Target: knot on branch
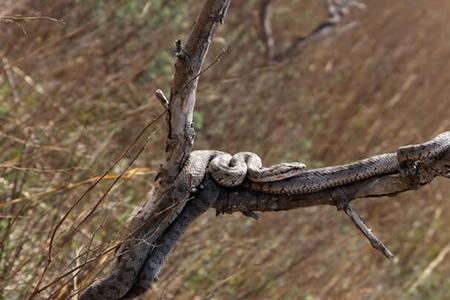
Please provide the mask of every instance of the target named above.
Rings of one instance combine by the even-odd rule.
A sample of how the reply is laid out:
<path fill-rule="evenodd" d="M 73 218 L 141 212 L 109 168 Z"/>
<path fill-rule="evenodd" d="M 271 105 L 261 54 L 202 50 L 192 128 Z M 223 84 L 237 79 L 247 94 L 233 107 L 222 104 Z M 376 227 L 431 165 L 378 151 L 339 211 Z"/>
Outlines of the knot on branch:
<path fill-rule="evenodd" d="M 177 58 L 184 61 L 189 62 L 190 60 L 190 56 L 189 54 L 182 46 L 181 40 L 176 40 L 175 45 L 175 49 L 174 53 Z"/>
<path fill-rule="evenodd" d="M 400 174 L 402 178 L 407 184 L 410 189 L 417 189 L 425 184 L 431 182 L 434 177 L 441 175 L 445 176 L 448 172 L 450 167 L 449 162 L 449 143 L 450 135 L 448 131 L 439 135 L 434 139 L 428 142 L 420 144 L 403 146 L 398 149 L 397 156 Z"/>

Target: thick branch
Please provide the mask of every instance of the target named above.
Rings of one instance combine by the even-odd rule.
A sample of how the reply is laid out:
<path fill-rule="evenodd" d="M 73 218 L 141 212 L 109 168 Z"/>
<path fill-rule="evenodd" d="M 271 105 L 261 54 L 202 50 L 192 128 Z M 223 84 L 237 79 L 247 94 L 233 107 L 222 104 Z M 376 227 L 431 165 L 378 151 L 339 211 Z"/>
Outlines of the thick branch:
<path fill-rule="evenodd" d="M 180 213 L 187 201 L 190 191 L 187 186 L 179 187 L 175 182 L 183 164 L 191 151 L 194 139 L 193 115 L 198 79 L 209 46 L 218 24 L 222 23 L 231 0 L 206 0 L 206 1 L 184 48 L 179 40 L 176 44 L 175 54 L 177 58 L 175 65 L 175 73 L 171 88 L 171 92 L 167 119 L 169 131 L 166 143 L 166 159 L 159 174 L 156 187 L 137 214 L 131 221 L 128 228 L 127 237 L 117 252 L 116 264 L 112 269 L 109 276 L 92 284 L 81 297 L 81 299 L 121 299 L 142 292 L 135 284 L 148 281 L 142 273 L 142 269 L 155 243 L 166 229 Z"/>
<path fill-rule="evenodd" d="M 177 42 L 175 54 L 178 58 L 175 64 L 175 73 L 171 88 L 169 116 L 168 120 L 169 124 L 169 132 L 166 147 L 166 161 L 161 170 L 160 182 L 163 186 L 171 185 L 178 174 L 182 165 L 191 151 L 194 139 L 193 113 L 195 104 L 197 86 L 200 72 L 210 44 L 218 24 L 222 23 L 231 0 L 207 0 L 184 47 L 179 40 Z"/>
<path fill-rule="evenodd" d="M 427 165 L 422 165 L 417 185 L 411 185 L 410 181 L 400 171 L 390 174 L 373 177 L 365 180 L 320 191 L 314 193 L 291 195 L 277 195 L 254 191 L 250 189 L 251 184 L 247 181 L 243 186 L 227 189 L 221 189 L 221 193 L 214 207 L 221 213 L 227 213 L 251 211 L 274 211 L 289 210 L 304 207 L 322 205 L 330 205 L 337 206 L 343 192 L 345 193 L 349 201 L 353 201 L 357 199 L 373 197 L 393 196 L 397 194 L 411 190 L 416 190 L 431 182 L 434 177 L 441 176 L 446 177 L 450 167 L 450 151 L 447 151 L 445 155 L 439 160 L 434 161 Z"/>

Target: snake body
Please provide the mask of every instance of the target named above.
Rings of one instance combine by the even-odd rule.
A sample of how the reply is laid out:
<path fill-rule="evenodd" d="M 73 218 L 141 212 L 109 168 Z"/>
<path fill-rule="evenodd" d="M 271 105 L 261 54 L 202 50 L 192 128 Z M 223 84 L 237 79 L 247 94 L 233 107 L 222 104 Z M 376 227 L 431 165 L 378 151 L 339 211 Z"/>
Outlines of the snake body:
<path fill-rule="evenodd" d="M 174 183 L 178 190 L 183 190 L 181 203 L 165 222 L 170 225 L 159 239 L 157 247 L 149 247 L 142 243 L 141 247 L 131 247 L 129 258 L 120 270 L 116 269 L 110 277 L 98 282 L 90 288 L 82 295 L 81 300 L 92 299 L 124 299 L 145 291 L 158 274 L 166 258 L 186 228 L 204 211 L 211 205 L 199 205 L 199 200 L 188 201 L 189 194 L 196 191 L 208 173 L 220 185 L 227 187 L 239 186 L 246 181 L 251 190 L 274 194 L 303 194 L 317 192 L 327 189 L 353 183 L 373 177 L 398 172 L 402 165 L 411 162 L 418 162 L 436 159 L 450 148 L 450 132 L 445 132 L 426 143 L 400 147 L 396 153 L 378 155 L 352 163 L 331 167 L 307 170 L 302 163 L 285 163 L 272 166 L 267 168 L 262 166 L 261 159 L 256 154 L 249 152 L 241 152 L 234 155 L 219 151 L 211 150 L 199 150 L 191 152 Z M 124 278 L 135 280 L 134 287 L 124 283 Z M 125 297 L 123 292 L 130 291 Z"/>
<path fill-rule="evenodd" d="M 232 155 L 223 152 L 203 150 L 193 151 L 187 166 L 189 170 L 185 170 L 185 174 L 194 174 L 198 178 L 192 180 L 193 188 L 202 180 L 206 173 L 210 174 L 219 185 L 230 187 L 241 185 L 245 180 L 249 180 L 249 185 L 252 190 L 275 194 L 301 194 L 310 193 L 366 179 L 378 175 L 392 173 L 398 170 L 398 161 L 395 153 L 379 155 L 348 164 L 318 169 L 306 170 L 304 164 L 296 162 L 279 164 L 269 167 L 262 167 L 261 159 L 257 154 L 249 152 L 240 152 Z M 209 162 L 206 169 L 204 162 Z"/>
<path fill-rule="evenodd" d="M 376 176 L 394 173 L 398 171 L 400 166 L 409 161 L 421 162 L 434 159 L 450 148 L 450 132 L 445 132 L 428 142 L 415 145 L 409 145 L 400 147 L 397 152 L 378 155 L 347 164 L 323 168 L 307 170 L 304 164 L 296 162 L 279 164 L 266 168 L 262 167 L 261 159 L 256 154 L 249 152 L 241 152 L 234 155 L 214 153 L 207 170 L 216 181 L 221 185 L 229 187 L 239 185 L 248 178 L 250 189 L 272 194 L 284 194 L 288 195 L 313 193 L 327 189 L 360 181 Z M 211 155 L 208 151 L 203 151 L 201 156 L 207 157 Z"/>
<path fill-rule="evenodd" d="M 433 139 L 425 143 L 413 145 L 401 146 L 397 151 L 397 157 L 400 164 L 403 164 L 408 161 L 425 161 L 433 159 L 438 157 L 446 152 L 450 146 L 450 131 L 448 131 L 438 135 Z"/>
<path fill-rule="evenodd" d="M 137 281 L 132 290 L 124 299 L 131 299 L 145 292 L 150 287 L 152 283 L 159 274 L 162 267 L 169 254 L 190 224 L 212 206 L 218 195 L 218 190 L 209 188 L 209 185 L 212 184 L 211 180 L 204 182 L 205 186 L 204 192 L 190 200 L 176 218 L 165 231 L 163 236 L 159 239 L 157 244 L 152 249 L 142 269 L 142 271 Z"/>
<path fill-rule="evenodd" d="M 330 167 L 308 170 L 299 173 L 292 177 L 282 180 L 269 182 L 264 184 L 251 182 L 250 187 L 252 190 L 275 194 L 287 194 L 287 195 L 311 193 L 364 180 L 375 176 L 392 173 L 398 170 L 398 161 L 395 153 L 388 153 L 367 158 L 353 163 Z"/>

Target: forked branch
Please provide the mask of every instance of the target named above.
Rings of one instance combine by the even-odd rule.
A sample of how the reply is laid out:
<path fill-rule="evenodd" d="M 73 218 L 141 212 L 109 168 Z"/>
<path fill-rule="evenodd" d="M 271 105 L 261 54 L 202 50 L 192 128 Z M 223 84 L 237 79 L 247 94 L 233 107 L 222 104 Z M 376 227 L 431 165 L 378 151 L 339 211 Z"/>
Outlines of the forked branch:
<path fill-rule="evenodd" d="M 326 0 L 329 15 L 327 19 L 320 23 L 308 34 L 295 37 L 284 49 L 276 50 L 275 40 L 272 28 L 273 0 L 261 0 L 259 8 L 259 18 L 260 36 L 265 48 L 266 56 L 268 61 L 276 61 L 278 62 L 292 55 L 293 52 L 300 47 L 318 39 L 329 35 L 333 32 L 333 28 L 342 22 L 343 17 L 349 13 L 351 8 L 365 9 L 365 5 L 355 0 Z M 340 31 L 345 31 L 354 28 L 357 23 L 356 22 L 352 22 L 342 27 Z"/>
<path fill-rule="evenodd" d="M 189 183 L 184 181 L 182 186 L 174 184 L 184 163 L 190 154 L 194 141 L 193 115 L 198 81 L 204 60 L 213 36 L 219 24 L 223 22 L 231 0 L 206 0 L 192 31 L 184 46 L 180 41 L 176 41 L 175 55 L 177 59 L 175 65 L 175 74 L 172 82 L 170 98 L 167 103 L 161 93 L 157 93 L 157 97 L 164 105 L 168 105 L 167 115 L 168 133 L 166 144 L 165 160 L 157 177 L 156 186 L 140 209 L 130 222 L 126 236 L 116 254 L 116 262 L 108 276 L 91 284 L 81 296 L 81 300 L 94 299 L 124 299 L 142 293 L 148 286 L 154 278 L 148 278 L 147 273 L 141 272 L 157 241 L 167 228 L 180 213 L 185 205 L 190 193 Z"/>

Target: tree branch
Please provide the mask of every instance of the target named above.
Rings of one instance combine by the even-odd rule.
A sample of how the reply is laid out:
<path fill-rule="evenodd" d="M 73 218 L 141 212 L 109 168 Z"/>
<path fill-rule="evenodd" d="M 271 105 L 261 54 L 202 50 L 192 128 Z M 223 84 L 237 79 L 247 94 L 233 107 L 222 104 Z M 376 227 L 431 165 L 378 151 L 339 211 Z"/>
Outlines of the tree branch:
<path fill-rule="evenodd" d="M 261 39 L 265 47 L 266 56 L 268 61 L 273 61 L 275 54 L 275 44 L 271 22 L 272 15 L 273 11 L 272 6 L 272 0 L 261 0 L 259 8 L 259 22 Z"/>
<path fill-rule="evenodd" d="M 275 42 L 271 23 L 272 13 L 272 0 L 261 0 L 259 8 L 259 15 L 260 33 L 261 39 L 265 47 L 265 50 L 268 61 L 281 61 L 291 55 L 295 50 L 309 42 L 313 41 L 328 35 L 333 32 L 332 29 L 341 22 L 343 17 L 347 15 L 352 7 L 358 8 L 359 10 L 365 9 L 365 5 L 355 0 L 326 0 L 329 14 L 328 18 L 315 27 L 310 33 L 305 36 L 299 36 L 293 39 L 286 48 L 282 49 L 277 52 L 275 48 Z M 352 22 L 341 28 L 344 31 L 354 28 L 357 23 L 356 22 Z"/>
<path fill-rule="evenodd" d="M 290 195 L 284 194 L 276 195 L 252 190 L 253 183 L 246 181 L 242 186 L 228 189 L 217 187 L 221 192 L 214 206 L 219 214 L 226 213 L 241 212 L 245 214 L 256 211 L 272 211 L 289 210 L 302 207 L 321 205 L 332 205 L 345 212 L 376 249 L 382 252 L 386 257 L 391 258 L 392 254 L 365 224 L 359 215 L 350 207 L 350 202 L 360 198 L 391 196 L 411 190 L 416 190 L 429 183 L 437 176 L 449 178 L 450 162 L 450 148 L 446 150 L 434 160 L 426 160 L 420 163 L 414 162 L 412 173 L 408 165 L 405 170 L 401 163 L 399 170 L 390 174 L 380 175 L 356 182 L 327 189 L 312 193 Z M 271 183 L 258 183 L 259 186 Z M 417 157 L 421 157 L 421 153 L 416 153 Z M 418 145 L 417 149 L 423 149 Z M 392 153 L 386 155 L 396 155 Z"/>
<path fill-rule="evenodd" d="M 142 281 L 145 286 L 149 279 L 142 274 L 142 269 L 156 243 L 163 233 L 179 214 L 185 205 L 190 193 L 189 188 L 177 186 L 174 183 L 183 165 L 190 153 L 193 145 L 195 133 L 193 123 L 193 114 L 198 81 L 204 60 L 213 36 L 219 24 L 223 22 L 226 13 L 231 0 L 206 0 L 201 12 L 184 47 L 179 40 L 176 43 L 175 55 L 177 59 L 175 65 L 175 72 L 172 84 L 167 118 L 168 128 L 168 136 L 166 142 L 165 162 L 162 166 L 156 180 L 156 186 L 140 209 L 130 222 L 127 231 L 127 237 L 116 253 L 116 263 L 107 277 L 90 285 L 81 297 L 82 300 L 91 299 L 120 299 L 141 293 L 143 288 L 138 286 Z"/>
<path fill-rule="evenodd" d="M 240 212 L 249 217 L 258 218 L 254 211 L 272 211 L 289 210 L 307 206 L 326 205 L 332 205 L 345 212 L 363 235 L 368 239 L 372 246 L 388 258 L 392 258 L 393 254 L 375 235 L 365 223 L 356 211 L 350 205 L 353 200 L 370 197 L 392 196 L 399 193 L 417 189 L 429 183 L 437 176 L 448 177 L 450 165 L 450 148 L 446 149 L 434 159 L 425 161 L 415 166 L 413 175 L 408 168 L 400 167 L 398 171 L 383 175 L 374 176 L 354 183 L 342 185 L 312 193 L 288 195 L 284 194 L 276 195 L 252 190 L 253 183 L 246 181 L 240 186 L 232 188 L 226 188 L 217 184 L 208 175 L 200 187 L 198 192 L 192 192 L 191 197 L 192 199 L 160 238 L 147 260 L 145 269 L 150 270 L 147 281 L 140 286 L 142 290 L 134 289 L 136 293 L 145 291 L 161 270 L 167 257 L 183 233 L 191 223 L 210 207 L 215 208 L 218 214 Z M 424 144 L 415 145 L 417 150 L 424 151 Z M 399 149 L 400 155 L 391 152 L 385 155 L 404 156 Z M 356 177 L 359 170 L 354 168 L 354 173 L 348 176 Z M 422 157 L 421 152 L 416 152 L 413 156 Z"/>

